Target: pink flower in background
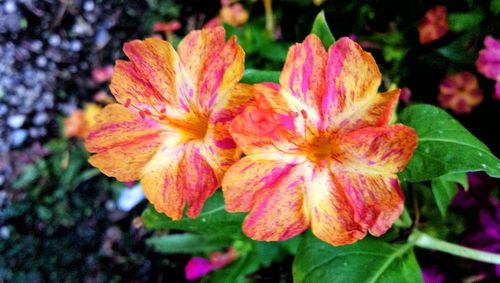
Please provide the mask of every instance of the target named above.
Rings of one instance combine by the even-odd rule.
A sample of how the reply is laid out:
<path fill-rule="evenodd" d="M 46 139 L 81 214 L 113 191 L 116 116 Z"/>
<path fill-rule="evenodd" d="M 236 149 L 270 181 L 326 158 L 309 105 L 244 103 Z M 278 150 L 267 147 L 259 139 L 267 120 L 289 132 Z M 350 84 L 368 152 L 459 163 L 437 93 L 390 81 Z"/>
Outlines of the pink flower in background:
<path fill-rule="evenodd" d="M 214 270 L 219 269 L 228 265 L 237 259 L 239 256 L 238 252 L 234 248 L 229 248 L 227 252 L 223 253 L 215 252 L 211 254 L 210 259 L 206 259 L 201 257 L 192 257 L 188 262 L 185 268 L 185 275 L 187 280 L 192 281 L 202 277 Z"/>
<path fill-rule="evenodd" d="M 106 65 L 108 66 L 94 68 L 92 71 L 92 78 L 95 82 L 100 83 L 106 82 L 110 80 L 111 80 L 113 73 L 113 66 L 111 65 Z"/>
<path fill-rule="evenodd" d="M 182 27 L 181 23 L 178 21 L 173 21 L 169 22 L 156 22 L 154 23 L 152 28 L 154 32 L 167 32 L 165 33 L 172 32 L 178 30 Z"/>
<path fill-rule="evenodd" d="M 403 87 L 401 90 L 400 94 L 400 98 L 399 99 L 405 103 L 409 103 L 410 99 L 412 95 L 412 90 L 407 87 Z"/>
<path fill-rule="evenodd" d="M 204 258 L 198 257 L 192 257 L 188 262 L 185 268 L 185 273 L 186 279 L 191 281 L 200 278 L 204 276 L 213 270 L 214 268 L 210 260 Z"/>
<path fill-rule="evenodd" d="M 487 36 L 484 41 L 485 48 L 479 52 L 479 56 L 476 62 L 476 66 L 478 71 L 486 77 L 496 81 L 495 89 L 494 98 L 500 99 L 500 40 L 496 40 L 491 36 Z"/>
<path fill-rule="evenodd" d="M 447 7 L 438 5 L 428 10 L 420 21 L 418 28 L 419 36 L 419 40 L 421 44 L 428 44 L 443 37 L 448 31 L 447 14 Z"/>
<path fill-rule="evenodd" d="M 459 73 L 445 77 L 440 83 L 439 87 L 440 91 L 438 98 L 439 105 L 444 108 L 450 109 L 454 112 L 459 114 L 464 113 L 468 113 L 483 100 L 483 96 L 482 91 L 478 84 L 476 76 L 469 72 L 464 71 Z"/>

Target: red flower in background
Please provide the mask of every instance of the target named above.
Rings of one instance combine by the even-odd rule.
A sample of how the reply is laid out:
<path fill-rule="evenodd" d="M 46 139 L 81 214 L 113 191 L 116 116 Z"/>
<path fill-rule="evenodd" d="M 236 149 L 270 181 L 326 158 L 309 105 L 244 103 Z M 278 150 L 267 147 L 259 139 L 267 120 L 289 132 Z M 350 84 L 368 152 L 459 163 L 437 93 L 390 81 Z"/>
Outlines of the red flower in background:
<path fill-rule="evenodd" d="M 464 113 L 468 113 L 483 100 L 483 96 L 482 91 L 478 84 L 476 76 L 469 72 L 465 71 L 445 77 L 440 83 L 439 87 L 440 91 L 438 98 L 438 101 L 441 107 L 449 109 L 459 114 Z"/>
<path fill-rule="evenodd" d="M 485 48 L 479 52 L 479 56 L 476 63 L 477 70 L 486 77 L 496 81 L 494 98 L 500 99 L 500 40 L 497 40 L 490 36 L 487 36 L 484 41 Z"/>
<path fill-rule="evenodd" d="M 435 6 L 427 11 L 424 16 L 420 21 L 418 28 L 419 36 L 419 40 L 421 44 L 427 44 L 439 39 L 445 35 L 448 31 L 447 14 L 447 8 L 443 6 Z"/>

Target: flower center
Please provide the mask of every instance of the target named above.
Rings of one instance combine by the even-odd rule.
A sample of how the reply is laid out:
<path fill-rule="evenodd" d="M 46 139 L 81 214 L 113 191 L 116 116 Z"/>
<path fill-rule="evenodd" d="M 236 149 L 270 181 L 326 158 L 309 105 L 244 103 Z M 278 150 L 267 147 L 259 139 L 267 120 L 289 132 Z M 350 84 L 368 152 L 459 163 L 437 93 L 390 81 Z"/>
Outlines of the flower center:
<path fill-rule="evenodd" d="M 186 136 L 189 140 L 198 139 L 203 139 L 205 136 L 208 129 L 208 120 L 202 119 L 199 120 L 191 123 L 184 124 L 182 128 L 182 129 Z"/>
<path fill-rule="evenodd" d="M 330 159 L 334 152 L 334 147 L 333 140 L 327 137 L 319 136 L 320 137 L 315 137 L 310 140 L 305 147 L 304 150 L 307 154 L 308 159 L 314 162 Z"/>

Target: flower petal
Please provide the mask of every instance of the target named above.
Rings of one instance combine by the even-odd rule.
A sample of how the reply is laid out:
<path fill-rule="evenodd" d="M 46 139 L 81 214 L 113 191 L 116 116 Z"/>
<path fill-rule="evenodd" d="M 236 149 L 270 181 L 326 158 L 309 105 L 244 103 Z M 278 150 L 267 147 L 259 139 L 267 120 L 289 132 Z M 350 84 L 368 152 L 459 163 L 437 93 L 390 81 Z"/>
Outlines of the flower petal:
<path fill-rule="evenodd" d="M 226 43 L 225 36 L 225 31 L 221 26 L 216 28 L 206 29 L 189 33 L 178 45 L 178 51 L 180 58 L 195 86 L 197 97 L 197 102 L 201 111 L 209 112 L 215 104 L 217 100 L 226 95 L 242 77 L 244 69 L 244 50 L 236 43 L 236 39 L 233 35 Z"/>
<path fill-rule="evenodd" d="M 222 183 L 222 188 L 226 204 L 226 209 L 230 212 L 245 212 L 250 210 L 253 206 L 257 198 L 262 192 L 271 188 L 285 176 L 290 172 L 290 170 L 301 160 L 277 153 L 272 154 L 255 154 L 246 156 L 230 167 L 224 176 Z"/>
<path fill-rule="evenodd" d="M 307 191 L 311 222 L 311 226 L 313 234 L 320 239 L 335 246 L 349 244 L 361 239 L 366 235 L 366 230 L 359 224 L 355 221 L 354 216 L 355 212 L 350 200 L 339 183 L 326 167 L 315 166 L 312 174 L 307 186 Z"/>
<path fill-rule="evenodd" d="M 280 77 L 280 83 L 282 90 L 289 93 L 309 108 L 318 112 L 325 89 L 325 79 L 324 79 L 327 54 L 319 38 L 315 35 L 311 34 L 301 43 L 297 43 L 289 49 L 285 64 Z"/>
<path fill-rule="evenodd" d="M 289 102 L 279 91 L 279 86 L 271 83 L 254 85 L 255 93 L 255 101 L 251 104 L 239 115 L 235 118 L 231 124 L 230 131 L 235 141 L 247 155 L 260 152 L 276 152 L 289 153 L 297 151 L 297 142 L 302 138 L 304 126 L 303 125 L 304 121 L 303 117 L 299 117 L 297 108 L 289 104 Z"/>
<path fill-rule="evenodd" d="M 274 184 L 262 189 L 256 197 L 255 203 L 251 211 L 246 217 L 243 224 L 243 231 L 246 235 L 255 240 L 268 241 L 278 241 L 285 240 L 301 233 L 309 227 L 309 214 L 306 209 L 304 192 L 305 188 L 304 175 L 304 169 L 298 164 L 287 171 L 282 173 L 281 177 L 275 179 Z"/>
<path fill-rule="evenodd" d="M 328 59 L 325 76 L 327 78 L 325 95 L 322 102 L 322 111 L 324 118 L 324 128 L 330 131 L 340 131 L 345 132 L 362 127 L 371 126 L 380 126 L 386 124 L 398 100 L 399 90 L 378 94 L 377 90 L 381 82 L 381 75 L 375 61 L 370 53 L 364 52 L 358 44 L 348 38 L 341 38 L 329 49 Z"/>
<path fill-rule="evenodd" d="M 86 147 L 89 152 L 97 154 L 90 157 L 89 162 L 94 166 L 101 170 L 106 175 L 115 177 L 120 181 L 126 181 L 139 179 L 144 172 L 144 168 L 158 150 L 162 143 L 171 143 L 175 144 L 177 142 L 176 135 L 169 132 L 167 128 L 156 122 L 148 118 L 142 118 L 134 111 L 126 108 L 118 104 L 110 104 L 99 113 L 96 118 L 96 124 L 86 139 Z"/>
<path fill-rule="evenodd" d="M 150 163 L 144 176 L 142 177 L 141 182 L 146 198 L 152 203 L 157 211 L 164 213 L 174 220 L 178 220 L 182 218 L 183 210 L 186 203 L 185 184 L 185 178 L 184 173 L 181 168 L 181 163 L 184 157 L 185 151 L 185 146 L 180 146 L 163 152 L 152 161 Z"/>
<path fill-rule="evenodd" d="M 185 71 L 180 62 L 178 55 L 169 42 L 159 39 L 152 38 L 141 41 L 137 40 L 129 42 L 124 45 L 124 52 L 132 62 L 127 62 L 118 60 L 116 64 L 114 76 L 110 87 L 117 100 L 124 105 L 138 103 L 137 107 L 141 108 L 147 105 L 147 109 L 151 112 L 159 115 L 163 114 L 162 108 L 168 107 L 170 115 L 174 110 L 182 110 L 185 112 L 190 112 L 189 97 L 193 95 L 194 88 Z"/>
<path fill-rule="evenodd" d="M 202 143 L 198 142 L 190 142 L 178 147 L 166 150 L 161 155 L 157 155 L 147 168 L 144 176 L 141 181 L 146 196 L 150 202 L 154 205 L 156 210 L 164 213 L 175 220 L 182 218 L 182 213 L 186 203 L 190 206 L 186 213 L 190 217 L 195 218 L 200 212 L 206 199 L 215 192 L 220 183 L 219 177 L 214 171 L 203 155 Z"/>
<path fill-rule="evenodd" d="M 331 164 L 333 172 L 342 171 L 391 174 L 399 172 L 404 168 L 411 158 L 414 151 L 417 145 L 417 135 L 414 129 L 400 124 L 382 127 L 369 127 L 354 131 L 344 136 L 340 137 L 338 141 L 341 158 L 340 162 Z"/>
<path fill-rule="evenodd" d="M 400 215 L 404 206 L 404 196 L 401 190 L 398 182 L 397 175 L 363 175 L 355 173 L 332 173 L 339 184 L 347 195 L 354 208 L 354 220 L 358 223 L 365 229 L 369 230 L 372 235 L 379 236 L 383 234 L 391 227 L 393 223 Z"/>
<path fill-rule="evenodd" d="M 222 99 L 219 100 L 212 111 L 210 116 L 208 129 L 204 140 L 207 151 L 213 158 L 215 164 L 214 167 L 217 167 L 224 172 L 231 165 L 240 158 L 241 151 L 237 146 L 232 137 L 229 130 L 230 125 L 234 118 L 236 116 L 242 112 L 245 108 L 254 98 L 254 91 L 253 86 L 244 84 L 238 84 L 231 92 Z"/>

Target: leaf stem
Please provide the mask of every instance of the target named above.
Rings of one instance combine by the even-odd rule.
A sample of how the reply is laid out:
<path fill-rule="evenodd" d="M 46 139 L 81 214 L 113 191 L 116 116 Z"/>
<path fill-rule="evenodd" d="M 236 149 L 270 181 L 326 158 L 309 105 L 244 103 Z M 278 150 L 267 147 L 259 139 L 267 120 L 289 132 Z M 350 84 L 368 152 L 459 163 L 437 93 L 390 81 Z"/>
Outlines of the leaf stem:
<path fill-rule="evenodd" d="M 264 0 L 265 15 L 266 27 L 267 30 L 271 36 L 274 36 L 274 22 L 272 6 L 272 0 Z"/>
<path fill-rule="evenodd" d="M 413 243 L 414 245 L 422 248 L 444 252 L 449 254 L 474 260 L 494 264 L 500 264 L 500 255 L 492 253 L 469 248 L 454 244 L 434 238 L 418 230 L 414 230 L 412 234 L 410 235 L 409 242 Z"/>

